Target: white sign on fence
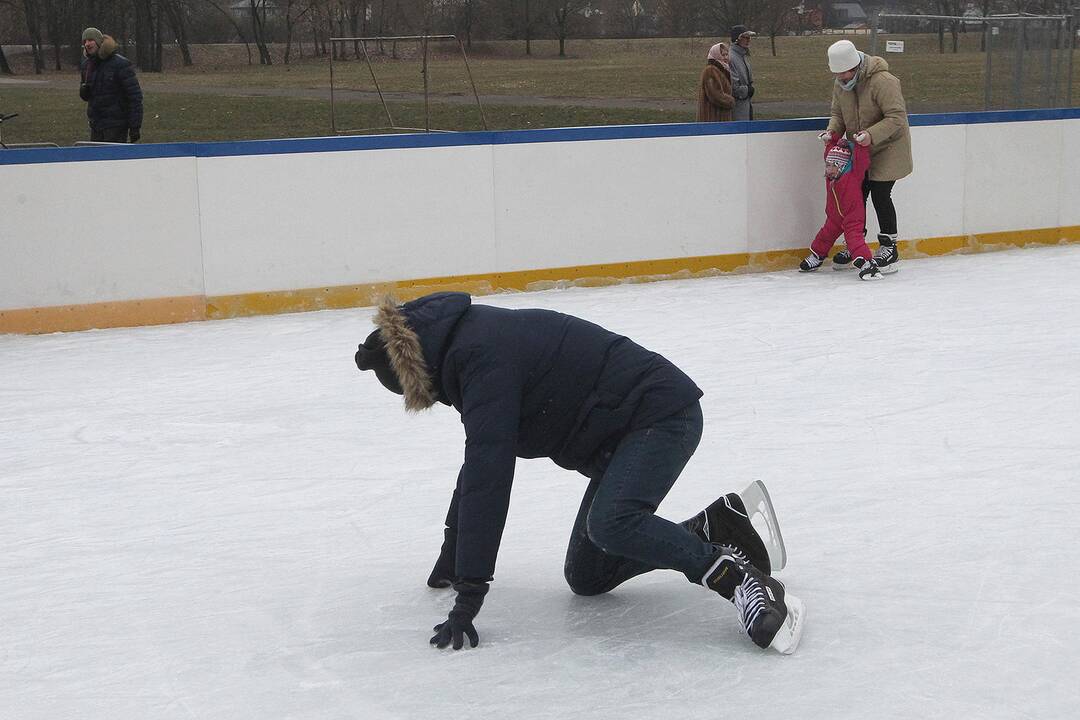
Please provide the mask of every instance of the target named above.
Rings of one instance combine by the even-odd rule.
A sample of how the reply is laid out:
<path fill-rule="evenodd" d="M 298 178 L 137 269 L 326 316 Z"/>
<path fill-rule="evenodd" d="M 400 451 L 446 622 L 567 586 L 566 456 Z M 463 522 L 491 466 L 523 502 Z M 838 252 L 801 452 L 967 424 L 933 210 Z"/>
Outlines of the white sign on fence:
<path fill-rule="evenodd" d="M 904 53 L 904 46 L 905 42 L 901 40 L 886 40 L 886 52 L 897 53 Z"/>

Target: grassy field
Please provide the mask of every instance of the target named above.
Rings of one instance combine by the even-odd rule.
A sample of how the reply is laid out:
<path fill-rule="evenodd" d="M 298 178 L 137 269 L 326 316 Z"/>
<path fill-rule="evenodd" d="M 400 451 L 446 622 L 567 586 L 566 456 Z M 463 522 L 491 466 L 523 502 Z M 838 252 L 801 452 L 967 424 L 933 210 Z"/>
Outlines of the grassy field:
<path fill-rule="evenodd" d="M 534 41 L 532 56 L 524 56 L 521 42 L 474 43 L 468 59 L 480 95 L 496 97 L 484 106 L 490 127 L 499 129 L 693 121 L 698 79 L 711 38 L 628 40 L 579 40 L 568 43 L 568 57 L 558 58 L 556 42 Z M 329 88 L 329 59 L 308 57 L 273 66 L 247 65 L 243 46 L 195 46 L 195 67 L 183 68 L 170 56 L 164 74 L 140 74 L 146 97 L 145 140 L 217 140 L 330 134 L 329 103 L 321 97 L 303 97 Z M 888 36 L 906 41 L 906 53 L 886 55 L 893 72 L 901 78 L 910 112 L 983 109 L 985 56 L 978 51 L 978 35 L 963 35 L 960 53 L 938 54 L 936 35 Z M 768 39 L 758 38 L 753 48 L 757 112 L 759 119 L 823 114 L 832 87 L 824 52 L 835 36 L 777 37 L 777 57 L 770 55 Z M 44 85 L 0 85 L 0 111 L 25 115 L 5 128 L 4 138 L 12 142 L 49 141 L 67 145 L 86 136 L 83 105 L 77 96 L 75 70 L 36 76 L 29 72 L 26 55 L 11 54 L 20 79 L 47 79 Z M 433 47 L 428 76 L 431 99 L 431 127 L 447 129 L 479 129 L 481 120 L 475 107 L 459 101 L 472 93 L 457 46 Z M 383 92 L 418 93 L 424 89 L 415 44 L 400 43 L 394 60 L 389 44 L 373 59 Z M 378 104 L 351 101 L 338 107 L 339 128 L 386 125 Z M 370 91 L 375 89 L 365 63 L 355 60 L 333 63 L 337 88 Z M 423 103 L 408 101 L 392 105 L 396 124 L 423 128 Z M 995 75 L 995 97 L 1007 103 L 1011 90 L 1009 57 L 1000 57 L 1005 72 Z M 627 101 L 656 100 L 657 108 L 618 107 Z M 1074 71 L 1074 102 L 1080 102 L 1080 69 Z M 869 37 L 850 37 L 861 49 L 869 50 Z M 537 105 L 537 98 L 560 98 L 557 104 Z M 261 92 L 282 93 L 286 96 L 245 97 Z"/>

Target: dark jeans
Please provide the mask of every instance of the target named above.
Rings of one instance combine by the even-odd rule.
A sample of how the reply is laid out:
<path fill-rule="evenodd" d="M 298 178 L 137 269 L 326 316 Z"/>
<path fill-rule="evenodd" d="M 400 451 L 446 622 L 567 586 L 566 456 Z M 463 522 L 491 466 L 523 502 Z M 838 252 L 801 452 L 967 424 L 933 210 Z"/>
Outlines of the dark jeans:
<path fill-rule="evenodd" d="M 864 178 L 862 186 L 863 201 L 864 205 L 868 196 L 872 197 L 874 209 L 878 220 L 880 233 L 892 235 L 897 234 L 897 217 L 891 194 L 895 181 L 874 181 Z"/>
<path fill-rule="evenodd" d="M 91 129 L 91 141 L 97 142 L 128 143 L 128 127 L 118 127 L 116 128 L 109 128 L 101 130 Z"/>
<path fill-rule="evenodd" d="M 646 428 L 629 433 L 620 442 L 603 472 L 594 475 L 582 500 L 568 546 L 564 569 L 565 577 L 573 592 L 583 595 L 594 595 L 607 592 L 631 577 L 656 569 L 673 569 L 682 572 L 693 582 L 697 582 L 714 559 L 715 549 L 682 526 L 659 517 L 654 514 L 697 447 L 702 433 L 702 415 L 700 404 L 696 402 L 683 410 Z"/>

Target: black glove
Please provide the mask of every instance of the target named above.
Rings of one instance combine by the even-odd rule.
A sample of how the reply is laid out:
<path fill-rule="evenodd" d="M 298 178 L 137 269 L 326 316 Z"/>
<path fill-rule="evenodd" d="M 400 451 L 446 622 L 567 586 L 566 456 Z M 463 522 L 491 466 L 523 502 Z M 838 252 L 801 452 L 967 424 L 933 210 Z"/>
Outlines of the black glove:
<path fill-rule="evenodd" d="M 129 134 L 130 142 L 134 143 L 138 142 L 141 136 L 140 128 L 129 128 Z"/>
<path fill-rule="evenodd" d="M 755 91 L 753 84 L 749 84 L 751 85 L 748 85 L 748 92 L 747 99 L 751 99 L 754 95 Z"/>
<path fill-rule="evenodd" d="M 438 559 L 427 581 L 428 586 L 434 588 L 447 588 L 452 586 L 455 576 L 456 539 L 457 535 L 455 528 L 445 527 L 444 532 L 444 539 Z"/>
<path fill-rule="evenodd" d="M 460 650 L 464 644 L 464 637 L 468 637 L 472 647 L 476 647 L 480 639 L 473 624 L 473 620 L 479 611 L 489 588 L 488 581 L 463 580 L 453 585 L 458 594 L 454 607 L 449 613 L 447 620 L 433 628 L 436 632 L 429 642 L 441 649 L 451 644 L 454 650 Z"/>

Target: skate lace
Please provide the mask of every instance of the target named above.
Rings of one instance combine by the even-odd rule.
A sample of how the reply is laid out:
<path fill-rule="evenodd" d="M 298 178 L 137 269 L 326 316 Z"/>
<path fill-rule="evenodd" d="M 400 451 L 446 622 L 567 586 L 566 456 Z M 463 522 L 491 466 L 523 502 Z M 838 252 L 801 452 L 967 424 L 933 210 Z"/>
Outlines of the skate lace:
<path fill-rule="evenodd" d="M 824 260 L 812 252 L 811 254 L 806 257 L 805 261 L 809 267 L 816 267 L 821 265 Z"/>
<path fill-rule="evenodd" d="M 741 565 L 751 565 L 750 560 L 746 553 L 736 546 L 728 545 L 722 545 L 721 547 L 724 553 L 731 556 Z"/>
<path fill-rule="evenodd" d="M 758 618 L 767 608 L 762 584 L 748 572 L 740 585 L 736 586 L 734 594 L 734 603 L 746 631 L 750 633 Z"/>

